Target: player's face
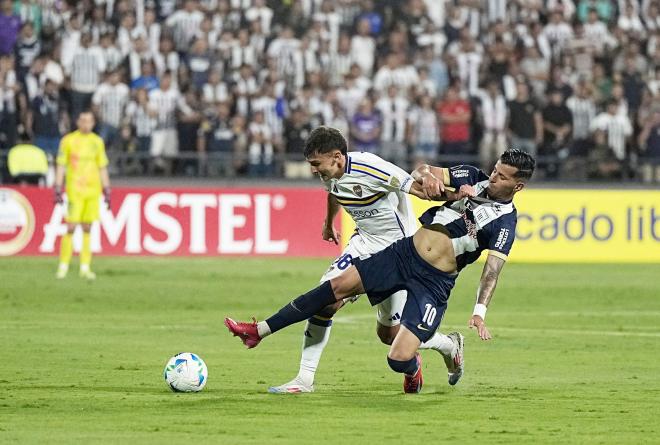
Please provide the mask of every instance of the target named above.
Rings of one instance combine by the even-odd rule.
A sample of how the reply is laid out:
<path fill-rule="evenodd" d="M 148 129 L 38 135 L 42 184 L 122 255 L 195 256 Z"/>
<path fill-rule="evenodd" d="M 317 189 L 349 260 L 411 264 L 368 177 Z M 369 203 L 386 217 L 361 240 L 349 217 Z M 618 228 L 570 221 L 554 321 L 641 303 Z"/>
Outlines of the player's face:
<path fill-rule="evenodd" d="M 508 200 L 512 198 L 515 193 L 524 187 L 524 183 L 514 176 L 517 172 L 517 168 L 500 162 L 499 160 L 494 167 L 489 177 L 489 184 L 487 189 L 488 195 L 491 199 L 500 200 Z"/>
<path fill-rule="evenodd" d="M 323 181 L 327 181 L 333 178 L 338 179 L 343 175 L 344 170 L 344 166 L 342 162 L 343 156 L 339 150 L 334 150 L 327 153 L 316 153 L 310 156 L 306 160 L 310 165 L 312 173 L 319 176 Z"/>
<path fill-rule="evenodd" d="M 92 113 L 81 113 L 77 121 L 77 126 L 81 133 L 88 133 L 92 131 L 94 127 L 95 123 L 94 116 Z"/>

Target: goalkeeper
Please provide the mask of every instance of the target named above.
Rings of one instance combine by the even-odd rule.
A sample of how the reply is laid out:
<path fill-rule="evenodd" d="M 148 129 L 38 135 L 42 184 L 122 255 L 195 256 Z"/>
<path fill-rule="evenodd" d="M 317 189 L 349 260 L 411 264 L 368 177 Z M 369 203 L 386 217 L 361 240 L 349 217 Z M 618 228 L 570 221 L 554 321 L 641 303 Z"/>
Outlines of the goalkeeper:
<path fill-rule="evenodd" d="M 66 212 L 67 232 L 61 239 L 59 265 L 56 276 L 60 280 L 66 277 L 73 252 L 72 237 L 76 226 L 81 225 L 83 232 L 82 247 L 80 251 L 80 277 L 90 280 L 97 278 L 90 268 L 92 256 L 90 238 L 90 230 L 93 222 L 99 219 L 101 194 L 103 195 L 106 205 L 110 206 L 110 183 L 107 170 L 108 160 L 103 139 L 93 132 L 95 120 L 92 111 L 84 111 L 79 114 L 77 121 L 77 130 L 69 133 L 62 138 L 57 158 L 55 193 L 55 204 L 64 204 L 63 185 L 66 176 L 67 214 Z"/>

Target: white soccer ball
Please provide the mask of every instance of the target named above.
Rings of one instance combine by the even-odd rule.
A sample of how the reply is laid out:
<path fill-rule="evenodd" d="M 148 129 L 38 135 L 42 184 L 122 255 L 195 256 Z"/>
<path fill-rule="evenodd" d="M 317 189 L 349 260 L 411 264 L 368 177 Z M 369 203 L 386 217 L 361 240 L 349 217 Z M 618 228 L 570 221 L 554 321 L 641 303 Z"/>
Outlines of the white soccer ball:
<path fill-rule="evenodd" d="M 207 383 L 208 373 L 207 366 L 197 354 L 185 352 L 177 354 L 168 360 L 164 373 L 165 380 L 172 390 L 176 392 L 197 392 L 202 390 Z"/>

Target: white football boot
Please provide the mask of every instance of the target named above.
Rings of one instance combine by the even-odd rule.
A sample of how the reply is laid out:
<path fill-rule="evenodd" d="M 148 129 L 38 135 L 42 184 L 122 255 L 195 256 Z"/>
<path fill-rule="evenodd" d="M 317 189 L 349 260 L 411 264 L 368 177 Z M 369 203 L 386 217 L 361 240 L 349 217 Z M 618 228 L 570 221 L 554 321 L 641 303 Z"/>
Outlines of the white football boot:
<path fill-rule="evenodd" d="M 269 393 L 278 394 L 290 394 L 309 393 L 314 392 L 314 388 L 313 384 L 308 386 L 300 377 L 296 377 L 296 378 L 289 382 L 285 384 L 279 386 L 269 387 L 268 390 Z"/>
<path fill-rule="evenodd" d="M 451 356 L 447 356 L 443 355 L 443 358 L 447 367 L 448 373 L 448 383 L 453 386 L 457 384 L 464 372 L 464 336 L 457 332 L 453 332 L 447 335 L 455 345 L 455 348 Z"/>

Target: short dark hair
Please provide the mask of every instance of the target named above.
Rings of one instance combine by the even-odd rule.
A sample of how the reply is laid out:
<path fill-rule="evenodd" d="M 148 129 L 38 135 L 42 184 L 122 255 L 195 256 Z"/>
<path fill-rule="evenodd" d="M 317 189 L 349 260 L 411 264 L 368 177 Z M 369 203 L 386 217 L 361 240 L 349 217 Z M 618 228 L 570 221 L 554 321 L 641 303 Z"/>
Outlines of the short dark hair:
<path fill-rule="evenodd" d="M 517 172 L 513 175 L 516 179 L 520 179 L 526 181 L 531 178 L 536 166 L 536 161 L 532 155 L 520 149 L 513 148 L 505 151 L 500 157 L 500 163 L 508 165 L 517 168 Z"/>
<path fill-rule="evenodd" d="M 315 154 L 323 154 L 331 152 L 333 150 L 339 150 L 343 155 L 347 155 L 347 145 L 346 140 L 338 129 L 326 126 L 319 126 L 312 131 L 306 141 L 304 151 L 304 156 L 307 158 Z"/>

